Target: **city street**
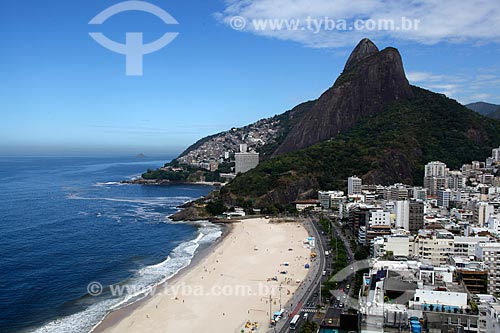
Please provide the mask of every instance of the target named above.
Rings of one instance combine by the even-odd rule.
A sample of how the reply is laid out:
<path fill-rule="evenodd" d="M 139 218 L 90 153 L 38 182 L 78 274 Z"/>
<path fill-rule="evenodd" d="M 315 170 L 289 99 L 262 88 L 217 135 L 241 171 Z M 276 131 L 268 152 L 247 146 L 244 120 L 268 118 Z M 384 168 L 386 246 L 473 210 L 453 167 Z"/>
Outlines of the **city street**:
<path fill-rule="evenodd" d="M 288 311 L 288 315 L 273 329 L 269 332 L 278 332 L 282 333 L 289 332 L 289 324 L 294 315 L 301 314 L 301 319 L 295 332 L 299 332 L 306 319 L 313 321 L 319 326 L 322 320 L 322 316 L 316 316 L 321 300 L 320 297 L 320 282 L 326 282 L 330 277 L 331 264 L 335 257 L 331 251 L 336 249 L 330 249 L 329 238 L 316 218 L 308 218 L 304 221 L 304 225 L 311 236 L 315 237 L 316 241 L 316 252 L 318 256 L 304 285 L 297 293 L 291 302 L 285 306 L 285 310 Z M 339 313 L 347 309 L 345 301 L 352 288 L 354 281 L 354 276 L 349 276 L 348 280 L 340 282 L 337 289 L 346 293 L 347 295 L 338 297 L 341 299 L 333 297 L 330 299 L 329 304 L 320 304 L 330 309 L 336 309 Z M 354 261 L 354 254 L 351 248 L 348 240 L 342 233 L 338 225 L 332 223 L 332 239 L 337 239 L 343 243 L 346 248 L 348 256 L 348 265 Z M 324 251 L 328 251 L 330 255 L 326 256 Z M 327 274 L 323 275 L 324 270 Z"/>
<path fill-rule="evenodd" d="M 288 311 L 288 316 L 286 316 L 278 323 L 276 327 L 267 332 L 275 332 L 284 333 L 289 331 L 289 324 L 294 315 L 299 314 L 303 317 L 301 309 L 315 309 L 319 301 L 319 294 L 320 282 L 322 278 L 322 273 L 325 269 L 326 263 L 325 256 L 326 242 L 326 238 L 319 230 L 320 226 L 318 226 L 317 221 L 313 221 L 312 219 L 305 219 L 304 225 L 310 235 L 316 239 L 315 250 L 317 256 L 311 267 L 311 270 L 307 278 L 302 287 L 296 293 L 290 303 L 285 305 L 285 310 Z M 307 317 L 312 318 L 313 316 L 313 312 Z M 303 323 L 302 317 L 300 324 Z"/>

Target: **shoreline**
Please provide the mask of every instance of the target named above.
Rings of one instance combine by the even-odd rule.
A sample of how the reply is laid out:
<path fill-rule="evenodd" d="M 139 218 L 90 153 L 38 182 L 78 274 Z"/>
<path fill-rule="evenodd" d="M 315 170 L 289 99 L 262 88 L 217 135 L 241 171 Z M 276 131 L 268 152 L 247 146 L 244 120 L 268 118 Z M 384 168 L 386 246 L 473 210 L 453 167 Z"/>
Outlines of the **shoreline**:
<path fill-rule="evenodd" d="M 161 179 L 150 179 L 139 178 L 135 179 L 129 180 L 124 180 L 119 183 L 125 184 L 146 185 L 156 186 L 167 185 L 194 185 L 207 186 L 218 187 L 223 186 L 224 183 L 218 182 L 207 182 L 197 181 L 193 182 L 185 181 L 173 181 Z"/>
<path fill-rule="evenodd" d="M 169 219 L 174 222 L 193 222 L 201 220 L 206 220 L 213 223 L 226 223 L 225 221 L 205 213 L 203 208 L 203 210 L 196 207 L 196 203 L 198 199 L 190 200 L 178 206 L 178 211 L 168 216 Z M 119 181 L 122 184 L 134 185 L 155 186 L 185 185 L 190 185 L 212 187 L 212 190 L 206 195 L 201 198 L 203 199 L 208 199 L 214 192 L 216 190 L 225 184 L 214 182 L 193 182 L 160 180 L 149 180 L 141 178 L 136 179 Z"/>
<path fill-rule="evenodd" d="M 260 332 L 266 331 L 269 323 L 269 309 L 271 305 L 277 311 L 278 297 L 273 293 L 273 305 L 269 303 L 267 296 L 251 294 L 245 298 L 222 295 L 182 296 L 182 304 L 177 297 L 162 293 L 169 288 L 182 284 L 213 287 L 219 284 L 224 287 L 244 285 L 255 287 L 266 286 L 274 291 L 279 289 L 280 304 L 285 308 L 294 297 L 295 292 L 304 287 L 304 282 L 309 275 L 309 270 L 304 270 L 303 263 L 311 263 L 309 256 L 311 250 L 303 245 L 303 239 L 309 235 L 301 222 L 274 222 L 264 219 L 250 219 L 248 220 L 232 220 L 232 224 L 224 224 L 222 236 L 215 242 L 196 253 L 191 263 L 170 279 L 157 286 L 157 293 L 149 295 L 134 303 L 108 313 L 102 321 L 92 329 L 91 333 L 126 332 L 164 332 L 166 325 L 177 327 L 174 331 L 192 329 L 198 330 L 204 328 L 213 317 L 220 316 L 225 322 L 215 320 L 211 325 L 224 325 L 215 329 L 220 332 L 235 332 L 247 319 L 254 318 L 252 322 L 259 322 Z M 251 237 L 252 243 L 239 245 L 241 241 Z M 222 315 L 213 313 L 211 306 L 218 308 Z M 209 275 L 216 268 L 223 273 Z M 263 232 L 270 232 L 269 237 L 261 237 Z M 245 260 L 249 261 L 249 265 L 241 263 Z M 288 260 L 285 268 L 283 264 L 284 260 Z M 187 313 L 192 315 L 186 320 Z M 183 304 L 184 300 L 191 305 Z"/>
<path fill-rule="evenodd" d="M 220 237 L 212 243 L 207 245 L 202 248 L 202 244 L 200 247 L 195 253 L 189 264 L 181 269 L 171 277 L 155 286 L 155 290 L 160 290 L 160 292 L 170 283 L 175 283 L 185 274 L 201 262 L 203 258 L 209 255 L 212 250 L 215 250 L 218 245 L 223 242 L 226 237 L 231 233 L 232 227 L 232 223 L 217 223 L 222 229 L 222 233 Z M 152 298 L 155 294 L 149 294 L 138 300 L 119 308 L 110 311 L 93 327 L 89 333 L 101 333 L 111 328 L 145 303 Z M 190 223 L 190 220 L 185 222 Z"/>

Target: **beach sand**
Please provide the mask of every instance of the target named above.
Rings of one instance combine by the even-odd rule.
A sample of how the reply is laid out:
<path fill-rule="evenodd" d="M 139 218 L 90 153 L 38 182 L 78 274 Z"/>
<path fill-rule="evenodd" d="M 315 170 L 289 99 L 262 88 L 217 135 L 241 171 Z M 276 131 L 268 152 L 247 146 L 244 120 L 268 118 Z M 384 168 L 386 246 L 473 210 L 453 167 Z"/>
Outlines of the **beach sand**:
<path fill-rule="evenodd" d="M 112 313 L 101 325 L 96 328 L 95 332 L 137 333 L 150 332 L 218 332 L 223 333 L 250 332 L 250 328 L 244 329 L 247 322 L 258 323 L 259 333 L 268 331 L 270 306 L 269 299 L 271 293 L 271 314 L 280 309 L 280 295 L 283 308 L 300 284 L 297 280 L 303 281 L 309 272 L 303 266 L 310 262 L 310 249 L 303 246 L 303 242 L 308 236 L 306 230 L 298 223 L 272 223 L 265 219 L 250 219 L 234 223 L 227 236 L 194 265 L 183 272 L 171 282 L 157 289 L 155 294 L 140 304 L 129 308 L 127 314 L 118 317 Z M 278 281 L 273 281 L 271 277 L 277 277 Z M 296 306 L 292 304 L 287 310 Z M 288 274 L 280 274 L 284 270 Z"/>

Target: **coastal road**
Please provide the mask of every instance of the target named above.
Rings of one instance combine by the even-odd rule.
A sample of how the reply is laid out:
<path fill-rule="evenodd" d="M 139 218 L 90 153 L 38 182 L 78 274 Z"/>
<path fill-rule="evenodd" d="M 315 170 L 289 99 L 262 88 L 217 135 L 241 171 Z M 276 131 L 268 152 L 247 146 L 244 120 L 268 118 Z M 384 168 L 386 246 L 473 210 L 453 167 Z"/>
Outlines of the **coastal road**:
<path fill-rule="evenodd" d="M 316 297 L 312 296 L 319 291 L 319 287 L 322 277 L 322 273 L 326 266 L 325 253 L 325 247 L 326 239 L 319 234 L 317 222 L 316 223 L 310 219 L 306 219 L 304 225 L 310 236 L 315 237 L 316 242 L 315 249 L 317 256 L 313 265 L 311 265 L 311 271 L 307 277 L 307 281 L 303 281 L 303 286 L 296 293 L 290 303 L 286 305 L 286 308 L 289 312 L 289 316 L 287 316 L 280 321 L 275 328 L 268 331 L 269 332 L 274 332 L 285 333 L 289 331 L 289 325 L 293 315 L 298 314 L 302 315 L 301 311 L 302 307 Z"/>
<path fill-rule="evenodd" d="M 335 312 L 339 315 L 348 309 L 347 296 L 352 292 L 354 283 L 354 276 L 350 275 L 346 280 L 342 281 L 338 284 L 337 289 L 346 293 L 348 295 L 339 295 L 338 298 L 332 297 L 330 304 L 326 304 L 329 313 Z M 319 288 L 319 282 L 329 280 L 331 272 L 328 272 L 327 276 L 316 276 L 313 295 L 311 292 L 303 303 L 305 305 L 302 311 L 310 313 L 308 319 L 320 324 L 322 320 L 322 318 L 314 320 L 314 315 L 317 311 L 316 305 L 318 304 L 319 298 L 316 294 Z M 332 223 L 331 238 L 341 241 L 345 246 L 348 257 L 348 265 L 354 263 L 354 254 L 351 248 L 349 239 L 342 234 L 342 231 L 337 224 Z M 322 247 L 321 254 L 325 262 L 334 260 L 334 257 L 326 257 L 323 252 L 330 249 L 329 242 L 324 232 L 317 232 L 323 228 L 318 223 L 318 221 L 310 221 L 316 231 L 317 243 Z M 298 332 L 304 323 L 303 315 L 301 315 L 301 319 L 297 328 L 295 331 L 289 331 L 290 332 Z M 326 263 L 322 265 L 321 273 L 324 269 L 328 271 Z M 279 333 L 288 332 L 288 327 Z M 334 250 L 333 248 L 330 252 Z"/>

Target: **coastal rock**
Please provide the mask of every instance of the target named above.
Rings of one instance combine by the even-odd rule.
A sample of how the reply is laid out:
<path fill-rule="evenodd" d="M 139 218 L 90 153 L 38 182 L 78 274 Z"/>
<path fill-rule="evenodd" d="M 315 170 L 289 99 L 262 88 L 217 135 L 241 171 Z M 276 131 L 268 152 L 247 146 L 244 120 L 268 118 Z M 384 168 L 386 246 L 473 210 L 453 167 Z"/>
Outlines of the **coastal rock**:
<path fill-rule="evenodd" d="M 152 179 L 136 178 L 138 179 L 128 180 L 123 181 L 120 183 L 127 184 L 146 185 L 167 185 L 172 184 L 172 182 L 168 180 L 156 179 Z"/>
<path fill-rule="evenodd" d="M 210 217 L 206 212 L 205 210 L 194 206 L 195 205 L 191 203 L 190 205 L 184 205 L 183 209 L 180 211 L 170 216 L 169 217 L 170 220 L 175 221 L 193 221 L 206 220 Z"/>

